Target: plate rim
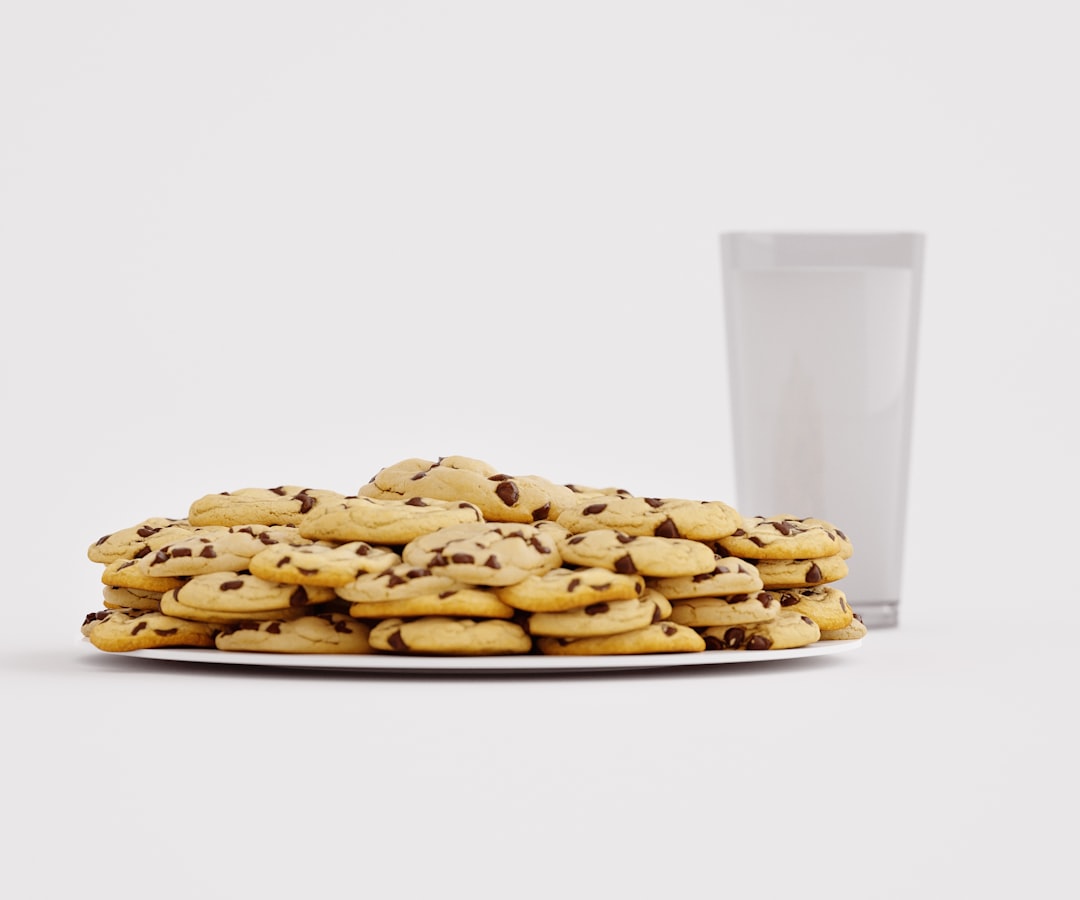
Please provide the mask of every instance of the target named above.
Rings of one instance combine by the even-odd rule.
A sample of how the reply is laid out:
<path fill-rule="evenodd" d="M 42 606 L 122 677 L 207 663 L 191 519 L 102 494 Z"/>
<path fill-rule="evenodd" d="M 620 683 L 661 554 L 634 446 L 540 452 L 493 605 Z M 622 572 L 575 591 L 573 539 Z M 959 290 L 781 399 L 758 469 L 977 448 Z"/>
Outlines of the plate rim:
<path fill-rule="evenodd" d="M 861 647 L 865 638 L 842 641 L 819 641 L 804 647 L 775 650 L 744 650 L 685 652 L 681 653 L 578 656 L 511 655 L 485 656 L 410 656 L 394 654 L 291 654 L 249 651 L 224 651 L 213 648 L 194 648 L 180 647 L 137 650 L 115 653 L 96 650 L 86 637 L 80 637 L 85 646 L 104 657 L 140 659 L 144 660 L 277 669 L 313 669 L 344 672 L 382 673 L 534 674 L 582 673 L 705 667 L 814 658 L 853 651 Z"/>

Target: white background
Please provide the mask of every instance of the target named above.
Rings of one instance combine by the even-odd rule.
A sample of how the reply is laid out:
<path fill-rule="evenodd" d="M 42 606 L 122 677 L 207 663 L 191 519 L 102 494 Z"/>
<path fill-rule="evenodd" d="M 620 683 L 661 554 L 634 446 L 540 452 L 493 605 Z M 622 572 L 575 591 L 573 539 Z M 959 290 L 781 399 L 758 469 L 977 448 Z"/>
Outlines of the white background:
<path fill-rule="evenodd" d="M 903 610 L 909 629 L 979 617 L 1011 640 L 1034 641 L 1078 599 L 1062 568 L 1074 555 L 1076 374 L 1079 134 L 1072 128 L 1080 66 L 1065 2 L 680 2 L 432 2 L 27 2 L 0 1 L 0 294 L 3 348 L 4 559 L 14 620 L 4 627 L 5 692 L 40 659 L 60 660 L 84 613 L 98 606 L 97 570 L 84 553 L 95 537 L 153 515 L 183 516 L 192 498 L 214 491 L 288 483 L 352 492 L 380 467 L 409 456 L 474 455 L 506 471 L 670 496 L 731 499 L 733 487 L 717 236 L 724 229 L 918 229 L 928 236 Z M 620 865 L 678 841 L 677 819 L 627 841 Z M 155 765 L 160 755 L 95 758 L 90 737 L 85 769 Z M 408 774 L 389 768 L 369 774 L 400 779 L 403 805 L 421 810 Z M 272 851 L 318 840 L 318 822 L 304 822 Z M 568 760 L 548 760 L 552 790 L 567 789 Z M 559 823 L 543 820 L 533 836 L 548 852 Z M 678 760 L 640 759 L 644 772 L 676 772 Z M 342 758 L 343 748 L 317 747 L 306 765 Z M 176 728 L 198 727 L 180 693 Z M 610 759 L 579 760 L 601 773 Z M 87 846 L 119 836 L 84 834 Z M 391 825 L 407 841 L 407 820 Z"/>

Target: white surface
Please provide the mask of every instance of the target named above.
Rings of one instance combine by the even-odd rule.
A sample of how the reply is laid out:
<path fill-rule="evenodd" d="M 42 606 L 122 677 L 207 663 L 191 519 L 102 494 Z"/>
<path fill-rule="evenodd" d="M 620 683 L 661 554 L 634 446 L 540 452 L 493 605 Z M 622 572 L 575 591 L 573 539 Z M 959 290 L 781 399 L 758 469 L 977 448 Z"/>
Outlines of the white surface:
<path fill-rule="evenodd" d="M 1080 505 L 1075 459 L 1079 133 L 1071 115 L 1080 74 L 1071 7 L 1057 0 L 1024 3 L 679 0 L 258 2 L 0 3 L 0 449 L 7 513 L 0 522 L 9 618 L 0 633 L 1 870 L 22 898 L 109 893 L 111 897 L 338 896 L 343 891 L 415 897 L 467 884 L 475 898 L 569 894 L 696 896 L 707 893 L 801 896 L 819 885 L 833 897 L 1060 895 L 1072 878 L 1068 818 L 1079 803 L 1072 712 L 1080 658 L 1069 630 L 1077 592 L 1054 574 L 1076 554 L 1069 518 Z M 84 614 L 101 603 L 88 543 L 150 514 L 176 515 L 203 492 L 295 481 L 349 491 L 399 457 L 465 453 L 510 470 L 670 496 L 732 497 L 718 235 L 728 229 L 904 228 L 928 234 L 901 627 L 831 659 L 586 678 L 369 676 L 159 664 L 84 659 L 71 648 Z"/>
<path fill-rule="evenodd" d="M 789 896 L 826 882 L 830 897 L 938 895 L 1066 897 L 1072 832 L 1064 823 L 1080 798 L 1073 708 L 1062 686 L 1075 683 L 1075 641 L 1057 628 L 1042 633 L 984 619 L 965 623 L 907 621 L 901 628 L 871 633 L 855 652 L 779 663 L 587 674 L 470 675 L 366 673 L 201 665 L 134 659 L 35 640 L 3 655 L 5 839 L 0 845 L 8 877 L 34 878 L 22 896 L 45 898 L 75 883 L 93 888 L 108 876 L 110 897 L 137 898 L 153 883 L 155 896 L 171 898 L 239 893 L 271 897 L 334 895 L 346 879 L 388 896 L 421 896 L 465 884 L 476 897 L 547 897 L 561 880 L 616 896 L 697 896 L 707 867 L 725 873 L 726 890 L 753 893 L 766 872 L 765 896 Z"/>
<path fill-rule="evenodd" d="M 720 651 L 703 653 L 647 654 L 586 657 L 533 656 L 437 657 L 386 655 L 312 654 L 277 654 L 253 652 L 225 652 L 208 649 L 178 648 L 132 651 L 123 655 L 128 658 L 215 665 L 238 665 L 274 668 L 331 669 L 359 672 L 370 672 L 471 674 L 475 675 L 576 673 L 681 668 L 730 664 L 779 663 L 789 660 L 833 655 L 858 648 L 863 642 L 859 640 L 822 642 L 806 647 L 772 651 Z M 101 653 L 87 642 L 83 642 L 86 652 Z"/>

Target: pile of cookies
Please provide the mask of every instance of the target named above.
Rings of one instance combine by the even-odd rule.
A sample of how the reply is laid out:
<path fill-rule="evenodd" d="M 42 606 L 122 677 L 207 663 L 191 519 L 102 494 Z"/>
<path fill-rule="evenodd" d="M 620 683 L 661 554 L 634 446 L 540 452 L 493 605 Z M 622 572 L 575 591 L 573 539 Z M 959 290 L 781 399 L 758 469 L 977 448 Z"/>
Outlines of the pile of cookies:
<path fill-rule="evenodd" d="M 645 497 L 620 489 L 558 484 L 536 475 L 509 476 L 480 460 L 454 455 L 436 460 L 408 459 L 382 469 L 353 495 L 289 485 L 208 494 L 194 501 L 183 518 L 154 517 L 102 537 L 88 548 L 88 558 L 103 565 L 104 607 L 86 615 L 81 631 L 96 648 L 111 652 L 176 646 L 277 653 L 417 654 L 453 656 L 510 654 L 593 655 L 786 649 L 826 640 L 857 640 L 867 631 L 836 583 L 845 576 L 853 545 L 839 529 L 824 520 L 790 516 L 746 517 L 722 501 Z"/>

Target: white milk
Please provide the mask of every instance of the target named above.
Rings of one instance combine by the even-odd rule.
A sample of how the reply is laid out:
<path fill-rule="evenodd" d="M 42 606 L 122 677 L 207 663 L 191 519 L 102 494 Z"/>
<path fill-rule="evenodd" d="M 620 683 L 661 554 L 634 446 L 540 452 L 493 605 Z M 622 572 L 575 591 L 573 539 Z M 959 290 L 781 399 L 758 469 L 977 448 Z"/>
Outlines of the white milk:
<path fill-rule="evenodd" d="M 787 515 L 825 518 L 846 533 L 855 546 L 847 577 L 838 585 L 870 626 L 894 624 L 900 589 L 910 438 L 918 296 L 916 275 L 911 268 L 799 267 L 724 270 L 737 480 L 737 506 L 744 515 Z"/>

